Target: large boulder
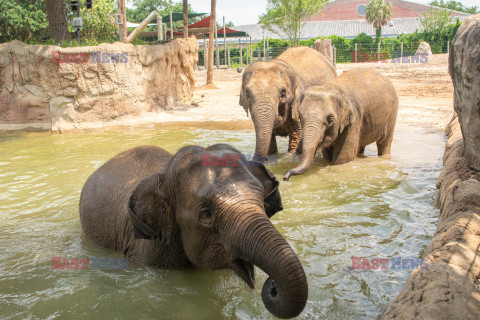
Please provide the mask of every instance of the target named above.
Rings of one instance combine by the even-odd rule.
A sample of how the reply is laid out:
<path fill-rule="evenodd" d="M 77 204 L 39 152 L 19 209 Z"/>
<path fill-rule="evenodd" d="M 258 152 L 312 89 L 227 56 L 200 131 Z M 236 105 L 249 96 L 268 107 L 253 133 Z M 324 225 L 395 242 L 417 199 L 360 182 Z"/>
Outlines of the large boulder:
<path fill-rule="evenodd" d="M 430 45 L 427 42 L 423 41 L 422 41 L 417 49 L 415 53 L 415 55 L 431 55 L 434 53 L 432 53 Z"/>
<path fill-rule="evenodd" d="M 465 155 L 471 168 L 480 171 L 480 13 L 466 19 L 459 28 L 452 43 L 449 58 L 449 71 L 454 87 L 454 108 L 458 116 L 465 144 Z"/>
<path fill-rule="evenodd" d="M 163 113 L 163 109 L 172 109 L 180 102 L 190 100 L 194 87 L 194 73 L 198 55 L 198 41 L 194 37 L 187 39 L 177 39 L 165 44 L 153 45 L 137 45 L 121 43 L 101 44 L 97 46 L 66 48 L 56 46 L 34 45 L 27 45 L 19 41 L 0 44 L 0 130 L 18 129 L 32 127 L 58 131 L 114 125 L 141 118 L 152 118 Z"/>

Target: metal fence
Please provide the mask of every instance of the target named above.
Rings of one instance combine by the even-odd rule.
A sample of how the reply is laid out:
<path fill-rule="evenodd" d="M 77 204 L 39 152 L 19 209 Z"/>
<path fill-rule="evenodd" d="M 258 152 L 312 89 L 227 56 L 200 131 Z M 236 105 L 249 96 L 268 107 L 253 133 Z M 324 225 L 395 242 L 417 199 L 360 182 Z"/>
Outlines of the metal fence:
<path fill-rule="evenodd" d="M 419 42 L 411 43 L 389 41 L 385 43 L 374 43 L 364 44 L 360 43 L 354 44 L 347 44 L 339 46 L 334 46 L 334 53 L 335 63 L 355 63 L 376 62 L 388 60 L 394 62 L 398 59 L 414 56 L 420 44 Z M 262 47 L 255 48 L 251 46 L 239 49 L 239 45 L 227 45 L 227 49 L 216 48 L 214 55 L 214 65 L 218 68 L 230 68 L 245 67 L 255 61 L 268 61 L 274 59 L 290 47 L 284 47 L 260 48 Z M 444 53 L 449 53 L 450 42 L 429 43 L 433 54 Z M 204 50 L 200 50 L 198 66 L 203 69 L 206 65 Z"/>

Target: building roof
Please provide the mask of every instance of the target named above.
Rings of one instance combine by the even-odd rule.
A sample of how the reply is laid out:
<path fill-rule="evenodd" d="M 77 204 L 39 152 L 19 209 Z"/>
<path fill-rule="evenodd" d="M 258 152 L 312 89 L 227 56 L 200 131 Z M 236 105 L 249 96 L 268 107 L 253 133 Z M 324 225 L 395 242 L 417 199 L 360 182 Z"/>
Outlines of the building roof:
<path fill-rule="evenodd" d="M 327 3 L 322 11 L 318 14 L 309 19 L 309 21 L 333 21 L 354 20 L 365 19 L 364 10 L 359 10 L 359 6 L 366 6 L 370 1 L 368 0 L 335 0 Z M 428 12 L 431 10 L 432 6 L 428 5 L 418 4 L 413 2 L 401 0 L 385 0 L 392 4 L 392 10 L 393 18 L 405 18 L 420 17 L 424 12 Z M 470 14 L 467 13 L 451 10 L 450 9 L 452 17 L 465 17 Z M 432 7 L 439 8 L 434 6 Z"/>
<path fill-rule="evenodd" d="M 321 36 L 325 37 L 333 35 L 341 36 L 350 39 L 355 37 L 362 32 L 370 36 L 375 37 L 375 29 L 363 19 L 359 20 L 352 20 L 318 21 L 306 22 L 302 28 L 300 35 L 301 39 L 308 39 Z M 382 28 L 382 37 L 394 37 L 404 33 L 413 33 L 417 30 L 421 30 L 420 22 L 418 18 L 395 18 L 391 20 L 393 26 L 386 26 Z M 286 39 L 286 36 L 262 29 L 260 24 L 235 26 L 235 30 L 243 31 L 249 34 L 253 41 L 261 40 L 263 36 L 275 39 Z M 457 17 L 462 21 L 467 17 L 465 16 Z"/>

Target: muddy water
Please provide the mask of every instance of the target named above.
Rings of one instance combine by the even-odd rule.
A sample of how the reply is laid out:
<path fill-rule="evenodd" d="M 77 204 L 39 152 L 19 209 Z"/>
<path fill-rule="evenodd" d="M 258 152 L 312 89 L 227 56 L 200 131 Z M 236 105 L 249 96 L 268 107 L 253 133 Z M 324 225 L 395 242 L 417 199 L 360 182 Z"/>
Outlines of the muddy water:
<path fill-rule="evenodd" d="M 92 244 L 82 235 L 78 212 L 79 195 L 86 178 L 105 161 L 124 149 L 143 144 L 162 146 L 171 153 L 186 144 L 210 145 L 221 142 L 228 142 L 246 154 L 254 151 L 254 134 L 253 130 L 231 127 L 207 128 L 203 124 L 171 127 L 139 127 L 102 132 L 75 134 L 61 134 L 17 132 L 0 135 L 0 316 L 5 319 L 48 318 L 84 319 L 88 318 L 147 319 L 268 319 L 273 318 L 264 307 L 259 293 L 266 276 L 257 268 L 257 290 L 251 290 L 230 271 L 164 270 L 129 264 L 128 270 L 52 270 L 51 258 L 122 258 L 121 254 L 101 249 Z M 343 166 L 328 166 L 319 157 L 313 170 L 280 185 L 285 211 L 276 214 L 272 221 L 298 254 L 307 274 L 309 285 L 309 301 L 300 319 L 378 319 L 401 289 L 411 270 L 350 270 L 352 256 L 371 258 L 419 258 L 434 232 L 438 211 L 435 207 L 435 182 L 440 172 L 444 143 L 442 132 L 432 132 L 422 128 L 401 125 L 397 127 L 392 156 L 383 158 L 373 157 L 376 151 L 374 146 L 367 147 L 366 156 Z M 280 163 L 271 169 L 280 178 L 286 170 L 297 163 L 298 158 L 285 154 L 287 141 L 279 140 Z"/>

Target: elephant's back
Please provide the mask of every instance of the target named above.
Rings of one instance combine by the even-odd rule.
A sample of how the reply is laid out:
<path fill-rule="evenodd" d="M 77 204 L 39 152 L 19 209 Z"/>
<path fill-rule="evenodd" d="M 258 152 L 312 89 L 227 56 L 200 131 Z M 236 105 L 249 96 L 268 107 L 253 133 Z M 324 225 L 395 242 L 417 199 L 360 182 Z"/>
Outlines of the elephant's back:
<path fill-rule="evenodd" d="M 307 86 L 314 85 L 321 85 L 335 78 L 336 77 L 336 73 L 333 67 L 327 59 L 319 52 L 309 47 L 296 47 L 287 50 L 278 57 L 278 59 L 283 61 L 290 65 L 295 71 L 301 74 L 306 83 Z"/>
<path fill-rule="evenodd" d="M 125 229 L 128 218 L 127 203 L 130 196 L 138 182 L 155 173 L 164 171 L 165 167 L 172 156 L 166 151 L 156 146 L 140 146 L 125 151 L 113 157 L 95 171 L 87 180 L 81 192 L 79 209 L 81 222 L 84 233 L 97 245 L 110 249 L 118 250 L 122 248 L 125 238 L 130 236 L 124 233 L 130 231 Z"/>

